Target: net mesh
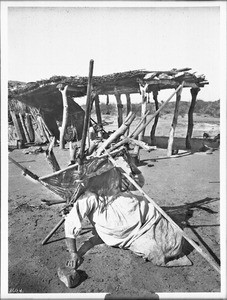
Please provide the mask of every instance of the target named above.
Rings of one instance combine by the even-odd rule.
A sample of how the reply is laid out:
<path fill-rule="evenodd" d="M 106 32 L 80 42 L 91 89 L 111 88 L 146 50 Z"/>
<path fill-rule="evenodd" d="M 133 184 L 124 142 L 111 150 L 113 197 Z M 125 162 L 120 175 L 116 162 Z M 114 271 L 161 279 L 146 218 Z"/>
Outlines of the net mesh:
<path fill-rule="evenodd" d="M 40 182 L 53 192 L 58 195 L 64 199 L 68 202 L 73 196 L 78 187 L 82 182 L 85 187 L 87 185 L 89 178 L 100 175 L 103 173 L 108 171 L 114 168 L 112 164 L 108 160 L 107 158 L 93 158 L 88 161 L 85 161 L 81 167 L 79 173 L 78 165 L 72 166 L 63 170 L 54 173 L 40 178 Z"/>

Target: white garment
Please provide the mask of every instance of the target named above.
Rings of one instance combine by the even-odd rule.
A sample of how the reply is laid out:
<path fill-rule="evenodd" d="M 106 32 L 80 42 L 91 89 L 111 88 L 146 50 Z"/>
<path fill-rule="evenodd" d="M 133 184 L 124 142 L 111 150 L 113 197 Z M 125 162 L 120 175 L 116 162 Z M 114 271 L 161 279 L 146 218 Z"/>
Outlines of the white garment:
<path fill-rule="evenodd" d="M 95 227 L 98 234 L 105 243 L 110 246 L 117 246 L 121 248 L 130 248 L 131 243 L 152 227 L 161 217 L 160 213 L 155 209 L 153 205 L 143 198 L 135 195 L 130 192 L 121 193 L 107 198 L 97 197 L 94 193 L 86 192 L 76 202 L 70 212 L 66 217 L 65 222 L 65 236 L 69 238 L 75 238 L 79 233 L 82 227 L 81 222 L 86 215 Z"/>

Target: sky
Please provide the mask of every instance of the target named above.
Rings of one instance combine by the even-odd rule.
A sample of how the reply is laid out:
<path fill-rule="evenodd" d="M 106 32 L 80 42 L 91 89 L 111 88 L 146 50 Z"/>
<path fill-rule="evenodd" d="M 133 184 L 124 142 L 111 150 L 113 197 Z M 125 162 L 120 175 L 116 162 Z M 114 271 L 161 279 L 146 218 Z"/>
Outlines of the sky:
<path fill-rule="evenodd" d="M 57 2 L 62 3 L 62 7 L 49 7 L 54 4 L 50 1 L 48 7 L 9 7 L 8 12 L 8 79 L 28 82 L 43 79 L 47 79 L 54 75 L 75 76 L 75 75 L 88 76 L 89 60 L 94 58 L 94 70 L 93 75 L 102 75 L 138 69 L 155 70 L 169 70 L 173 68 L 180 68 L 189 67 L 198 74 L 204 74 L 209 82 L 199 93 L 198 98 L 207 101 L 214 101 L 220 99 L 220 14 L 219 7 L 171 7 L 149 7 L 149 3 L 144 7 L 63 7 L 65 2 Z M 188 88 L 182 94 L 182 99 L 187 101 L 192 99 Z M 173 91 L 167 91 L 168 95 Z"/>

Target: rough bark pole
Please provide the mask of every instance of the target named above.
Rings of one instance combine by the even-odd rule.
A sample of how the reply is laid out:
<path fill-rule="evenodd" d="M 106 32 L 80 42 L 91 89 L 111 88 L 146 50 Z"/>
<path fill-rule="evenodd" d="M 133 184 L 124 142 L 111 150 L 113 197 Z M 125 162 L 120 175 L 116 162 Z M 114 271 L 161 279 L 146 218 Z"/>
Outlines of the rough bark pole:
<path fill-rule="evenodd" d="M 141 105 L 141 117 L 142 119 L 145 115 L 147 110 L 147 101 L 146 92 L 147 86 L 144 87 L 140 85 L 140 89 L 142 98 Z M 145 127 L 140 133 L 138 137 L 138 140 L 141 141 L 143 140 L 145 132 Z M 137 144 L 134 149 L 134 155 L 139 156 L 139 150 L 140 148 Z M 146 118 L 144 118 L 143 123 L 144 124 L 146 124 Z"/>
<path fill-rule="evenodd" d="M 86 142 L 87 134 L 89 126 L 90 121 L 91 103 L 92 102 L 91 99 L 92 81 L 93 69 L 94 61 L 90 59 L 89 70 L 88 83 L 87 88 L 87 92 L 86 107 L 84 121 L 82 137 L 81 144 L 80 152 L 79 157 L 79 165 L 81 165 L 84 157 L 84 153 Z"/>
<path fill-rule="evenodd" d="M 106 103 L 107 109 L 106 114 L 110 115 L 108 114 L 110 114 L 109 107 L 109 96 L 107 93 L 106 98 Z"/>
<path fill-rule="evenodd" d="M 193 88 L 190 90 L 192 97 L 191 104 L 188 113 L 188 128 L 186 138 L 186 149 L 191 149 L 191 140 L 193 129 L 193 114 L 196 102 L 196 100 L 198 93 L 201 90 L 198 88 Z"/>
<path fill-rule="evenodd" d="M 30 139 L 24 123 L 23 117 L 21 113 L 19 113 L 19 117 L 21 122 L 22 128 L 26 139 L 27 143 L 30 143 Z"/>
<path fill-rule="evenodd" d="M 97 95 L 96 94 L 94 99 L 95 101 L 95 106 L 97 119 L 97 123 L 99 128 L 99 133 L 101 136 L 102 138 L 102 119 L 100 105 L 99 96 Z"/>
<path fill-rule="evenodd" d="M 31 117 L 29 113 L 26 113 L 25 116 L 25 125 L 28 132 L 29 137 L 31 142 L 34 142 L 35 140 L 35 135 L 34 130 L 32 124 Z"/>
<path fill-rule="evenodd" d="M 102 153 L 108 146 L 125 133 L 135 118 L 136 117 L 134 113 L 130 112 L 128 116 L 126 118 L 124 122 L 115 132 L 111 134 L 109 138 L 103 142 L 97 150 L 97 156 L 100 156 Z"/>
<path fill-rule="evenodd" d="M 63 90 L 61 89 L 58 90 L 62 93 L 63 107 L 63 114 L 62 125 L 60 133 L 60 141 L 59 145 L 60 149 L 64 149 L 65 147 L 64 135 L 66 130 L 67 123 L 68 117 L 68 105 L 66 92 L 68 87 L 68 85 L 66 85 Z"/>
<path fill-rule="evenodd" d="M 20 140 L 23 144 L 24 140 L 23 142 L 23 137 L 20 129 L 16 115 L 14 111 L 10 111 L 11 116 L 13 121 L 13 123 L 15 127 L 18 138 L 18 140 Z"/>
<path fill-rule="evenodd" d="M 53 152 L 53 149 L 55 141 L 55 137 L 53 137 L 47 150 L 46 151 L 46 158 L 54 173 L 55 172 L 60 170 L 60 167 L 55 156 Z"/>
<path fill-rule="evenodd" d="M 128 110 L 126 110 L 127 116 L 132 110 L 131 101 L 130 94 L 127 93 L 126 96 L 127 105 L 126 109 Z"/>
<path fill-rule="evenodd" d="M 155 133 L 159 118 L 159 114 L 158 113 L 155 117 L 155 119 L 150 133 L 151 143 L 153 146 L 155 143 Z M 158 98 L 158 91 L 156 90 L 157 91 L 153 91 L 153 98 L 155 103 L 155 107 L 156 111 L 159 109 Z"/>
<path fill-rule="evenodd" d="M 119 92 L 115 91 L 115 95 L 117 103 L 118 113 L 118 128 L 122 125 L 123 121 L 123 107 L 121 99 L 121 94 Z"/>
<path fill-rule="evenodd" d="M 182 88 L 184 84 L 184 81 L 182 84 L 178 86 L 178 87 L 172 94 L 159 108 L 147 121 L 145 124 L 141 124 L 141 126 L 134 132 L 132 136 L 133 138 L 137 138 L 137 137 L 144 128 L 146 128 L 146 127 L 156 116 L 167 104 L 178 91 L 178 90 Z"/>
<path fill-rule="evenodd" d="M 167 151 L 167 155 L 169 158 L 172 154 L 173 143 L 174 139 L 174 135 L 177 124 L 178 115 L 179 111 L 179 104 L 181 99 L 181 95 L 182 89 L 181 89 L 177 92 L 176 96 L 176 100 L 174 114 L 172 123 L 169 136 Z"/>
<path fill-rule="evenodd" d="M 127 116 L 132 110 L 131 101 L 130 94 L 126 93 L 126 102 L 127 100 L 126 112 Z M 129 128 L 127 131 L 127 136 L 129 133 Z"/>

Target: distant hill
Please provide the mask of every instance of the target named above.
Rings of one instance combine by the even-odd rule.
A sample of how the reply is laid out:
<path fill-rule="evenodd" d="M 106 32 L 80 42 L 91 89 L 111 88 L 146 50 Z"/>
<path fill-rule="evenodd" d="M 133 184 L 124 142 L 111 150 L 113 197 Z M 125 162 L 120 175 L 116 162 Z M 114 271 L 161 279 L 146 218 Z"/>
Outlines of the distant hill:
<path fill-rule="evenodd" d="M 220 100 L 214 101 L 209 101 L 197 100 L 194 112 L 198 114 L 203 114 L 214 117 L 220 117 Z M 107 106 L 104 102 L 100 104 L 101 112 L 104 114 L 116 114 L 117 112 L 117 108 L 116 104 L 111 103 Z M 179 116 L 183 116 L 187 114 L 190 106 L 190 102 L 182 101 L 181 100 L 179 107 Z M 159 115 L 173 114 L 175 106 L 175 102 L 169 102 L 164 108 Z M 132 104 L 132 111 L 136 113 L 136 115 L 140 116 L 141 112 L 141 104 L 137 103 L 136 104 Z M 150 112 L 152 115 L 155 111 L 155 105 L 153 101 L 150 103 L 148 103 L 147 108 Z M 124 104 L 123 111 L 125 113 L 126 108 Z M 85 104 L 81 107 L 85 108 Z M 158 104 L 161 106 L 162 102 Z"/>

